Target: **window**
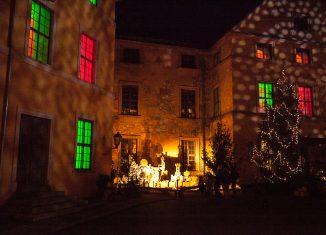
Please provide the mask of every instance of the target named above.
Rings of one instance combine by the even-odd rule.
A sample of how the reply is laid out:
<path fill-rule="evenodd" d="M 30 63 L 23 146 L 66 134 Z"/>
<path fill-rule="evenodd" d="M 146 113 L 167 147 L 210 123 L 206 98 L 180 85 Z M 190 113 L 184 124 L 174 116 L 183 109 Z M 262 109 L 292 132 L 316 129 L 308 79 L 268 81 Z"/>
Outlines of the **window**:
<path fill-rule="evenodd" d="M 195 101 L 195 91 L 193 90 L 183 90 L 182 88 L 181 93 L 181 117 L 184 118 L 196 118 Z"/>
<path fill-rule="evenodd" d="M 96 6 L 97 4 L 97 0 L 89 0 L 90 3 Z"/>
<path fill-rule="evenodd" d="M 271 60 L 272 56 L 272 46 L 271 44 L 267 44 L 257 43 L 256 48 L 256 56 L 258 59 L 265 60 Z"/>
<path fill-rule="evenodd" d="M 218 117 L 220 113 L 220 101 L 219 88 L 215 88 L 213 91 L 213 95 L 214 107 L 214 117 Z"/>
<path fill-rule="evenodd" d="M 273 107 L 273 85 L 269 83 L 258 83 L 259 91 L 259 112 L 261 113 L 265 113 L 266 111 L 267 106 Z"/>
<path fill-rule="evenodd" d="M 137 154 L 137 139 L 135 138 L 123 138 L 121 142 L 121 152 L 125 154 Z"/>
<path fill-rule="evenodd" d="M 309 87 L 299 86 L 298 90 L 299 102 L 299 108 L 301 115 L 306 116 L 312 116 L 313 112 L 312 111 L 313 107 L 312 100 L 312 89 Z"/>
<path fill-rule="evenodd" d="M 122 114 L 129 115 L 138 115 L 138 86 L 132 85 L 124 85 L 122 88 Z"/>
<path fill-rule="evenodd" d="M 139 64 L 140 62 L 140 56 L 139 49 L 135 49 L 125 48 L 123 50 L 123 62 L 126 63 Z"/>
<path fill-rule="evenodd" d="M 299 16 L 301 17 L 295 17 L 294 20 L 294 25 L 295 29 L 303 31 L 307 31 L 309 28 L 309 24 L 308 17 L 304 16 Z"/>
<path fill-rule="evenodd" d="M 81 43 L 80 48 L 81 46 L 80 60 L 79 79 L 83 80 L 89 83 L 93 83 L 94 82 L 95 60 L 95 41 L 83 33 L 81 36 Z"/>
<path fill-rule="evenodd" d="M 76 161 L 75 168 L 79 170 L 85 170 L 90 169 L 91 165 L 92 140 L 93 127 L 93 123 L 90 121 L 83 119 L 78 119 L 77 128 L 77 140 L 76 157 Z"/>
<path fill-rule="evenodd" d="M 187 155 L 187 162 L 188 170 L 196 170 L 196 154 L 195 141 L 193 140 L 181 140 L 181 146 Z"/>
<path fill-rule="evenodd" d="M 51 30 L 51 23 L 52 13 L 42 5 L 32 0 L 31 13 L 31 18 L 29 32 L 28 44 L 28 48 L 27 55 L 32 58 L 42 63 L 48 63 L 49 57 L 49 49 Z"/>
<path fill-rule="evenodd" d="M 181 67 L 188 68 L 196 68 L 196 57 L 191 55 L 181 55 Z"/>
<path fill-rule="evenodd" d="M 296 62 L 299 64 L 309 64 L 310 62 L 310 53 L 309 49 L 307 49 L 297 48 L 296 51 Z"/>

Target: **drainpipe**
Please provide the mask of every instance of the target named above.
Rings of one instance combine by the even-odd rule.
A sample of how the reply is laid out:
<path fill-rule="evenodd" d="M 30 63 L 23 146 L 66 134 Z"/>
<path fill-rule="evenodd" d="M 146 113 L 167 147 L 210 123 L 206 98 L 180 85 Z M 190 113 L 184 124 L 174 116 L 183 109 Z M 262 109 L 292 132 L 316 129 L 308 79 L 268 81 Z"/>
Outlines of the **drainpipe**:
<path fill-rule="evenodd" d="M 12 43 L 14 24 L 14 18 L 15 14 L 16 0 L 11 0 L 10 5 L 9 25 L 8 30 L 7 44 L 8 50 L 7 62 L 6 71 L 6 75 L 4 87 L 3 100 L 3 107 L 1 124 L 0 141 L 1 139 L 0 152 L 0 174 L 1 172 L 2 164 L 5 141 L 5 140 L 7 121 L 8 112 L 9 100 L 10 85 L 12 72 L 12 67 L 13 47 Z"/>
<path fill-rule="evenodd" d="M 206 68 L 205 56 L 204 58 L 203 54 L 200 58 L 200 62 L 201 78 L 201 84 L 202 98 L 201 100 L 202 104 L 201 108 L 202 118 L 202 130 L 203 154 L 203 158 L 205 159 L 207 157 L 206 150 L 206 107 L 205 98 L 206 94 L 205 89 Z M 206 173 L 206 165 L 205 160 L 203 166 L 204 167 L 203 172 L 205 177 Z"/>

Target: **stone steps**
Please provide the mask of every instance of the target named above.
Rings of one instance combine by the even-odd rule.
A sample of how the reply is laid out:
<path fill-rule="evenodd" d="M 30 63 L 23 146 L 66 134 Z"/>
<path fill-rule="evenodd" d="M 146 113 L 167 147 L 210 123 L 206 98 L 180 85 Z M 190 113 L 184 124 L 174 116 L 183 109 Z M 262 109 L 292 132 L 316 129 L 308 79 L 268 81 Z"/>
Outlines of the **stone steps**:
<path fill-rule="evenodd" d="M 13 218 L 20 221 L 31 222 L 52 218 L 63 215 L 68 214 L 80 212 L 87 205 L 87 201 L 78 200 L 74 200 L 69 197 L 65 196 L 63 192 L 53 191 L 46 191 L 42 192 L 24 193 L 19 193 L 12 197 L 12 198 L 2 209 L 4 213 Z"/>

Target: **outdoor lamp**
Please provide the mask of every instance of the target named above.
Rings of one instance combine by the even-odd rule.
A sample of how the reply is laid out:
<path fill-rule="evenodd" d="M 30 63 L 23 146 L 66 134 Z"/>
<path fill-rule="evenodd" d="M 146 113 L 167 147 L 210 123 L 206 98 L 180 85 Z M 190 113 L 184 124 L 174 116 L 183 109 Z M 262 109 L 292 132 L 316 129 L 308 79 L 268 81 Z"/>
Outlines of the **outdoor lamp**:
<path fill-rule="evenodd" d="M 122 136 L 118 131 L 114 136 L 114 143 L 116 147 L 117 149 L 118 147 L 119 146 L 121 142 Z"/>

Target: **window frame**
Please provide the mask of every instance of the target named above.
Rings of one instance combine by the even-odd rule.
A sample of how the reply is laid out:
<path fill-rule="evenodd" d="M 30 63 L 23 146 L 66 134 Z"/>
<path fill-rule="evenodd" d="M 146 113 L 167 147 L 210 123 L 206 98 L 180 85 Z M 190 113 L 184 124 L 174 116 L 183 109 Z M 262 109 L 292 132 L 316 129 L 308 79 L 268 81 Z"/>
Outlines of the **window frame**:
<path fill-rule="evenodd" d="M 255 57 L 257 60 L 264 61 L 271 61 L 273 58 L 273 44 L 268 43 L 264 43 L 256 42 L 255 47 Z M 262 52 L 263 54 L 263 58 L 259 58 L 258 56 L 258 52 L 259 48 L 263 48 Z M 270 56 L 266 59 L 264 58 L 265 54 L 265 49 L 268 49 L 269 55 Z"/>
<path fill-rule="evenodd" d="M 198 113 L 197 106 L 197 102 L 199 102 L 195 100 L 199 99 L 197 97 L 197 90 L 192 88 L 181 88 L 180 91 L 180 118 L 189 119 L 196 119 L 199 114 L 196 113 Z M 193 92 L 194 94 L 194 102 L 193 107 L 194 115 L 193 113 L 191 117 L 190 115 L 191 115 L 189 111 L 183 114 L 183 92 Z M 184 116 L 187 115 L 188 115 L 188 117 Z M 187 109 L 189 109 L 188 107 Z"/>
<path fill-rule="evenodd" d="M 259 81 L 261 82 L 257 82 L 258 98 L 258 113 L 265 114 L 266 114 L 266 104 L 270 104 L 269 103 L 265 101 L 270 100 L 271 100 L 272 104 L 271 106 L 273 107 L 274 103 L 274 84 L 269 82 L 265 82 Z M 271 93 L 271 98 L 266 98 L 266 97 L 269 93 L 266 92 L 266 85 L 271 85 L 271 90 L 270 95 Z M 260 96 L 261 92 L 260 91 L 260 84 L 264 84 L 264 97 Z M 260 100 L 263 99 L 264 99 L 264 111 L 262 111 L 261 103 Z"/>
<path fill-rule="evenodd" d="M 193 169 L 189 167 L 191 165 L 188 163 L 192 161 L 190 161 L 189 156 L 189 151 L 187 148 L 187 167 L 189 171 L 197 171 L 199 168 L 199 151 L 198 143 L 199 145 L 198 139 L 194 138 L 190 138 L 180 137 L 179 141 L 179 145 L 182 146 L 183 141 L 188 142 L 193 142 L 194 152 L 193 156 L 194 160 L 192 162 L 194 162 Z"/>
<path fill-rule="evenodd" d="M 129 140 L 137 142 L 136 143 L 136 152 L 133 152 L 130 154 L 136 154 L 137 156 L 139 149 L 139 139 L 137 137 L 139 136 L 123 136 L 121 140 L 121 154 L 123 151 L 123 144 L 124 140 L 128 140 L 129 142 Z M 129 151 L 127 152 L 125 153 L 129 153 L 130 155 Z"/>
<path fill-rule="evenodd" d="M 91 6 L 97 7 L 98 5 L 98 1 L 100 0 L 88 0 L 89 4 L 93 5 Z M 95 5 L 93 2 L 91 1 L 95 1 Z"/>
<path fill-rule="evenodd" d="M 295 56 L 294 54 L 295 58 L 294 59 L 296 64 L 303 65 L 308 65 L 312 63 L 312 61 L 311 50 L 308 48 L 295 48 Z M 308 57 L 308 62 L 306 63 L 304 63 L 304 54 L 305 52 Z M 297 59 L 298 54 L 300 54 L 302 62 L 303 63 L 299 63 Z"/>
<path fill-rule="evenodd" d="M 77 76 L 78 80 L 79 80 L 87 84 L 94 84 L 96 83 L 97 59 L 98 43 L 96 39 L 83 31 L 80 32 L 79 48 L 79 52 L 78 69 L 78 74 Z M 81 79 L 80 75 L 81 69 L 80 71 L 81 65 L 81 59 L 83 58 L 88 61 L 89 61 L 87 58 L 82 56 L 82 36 L 85 35 L 87 40 L 87 37 L 93 41 L 93 52 L 92 71 L 92 78 L 91 82 L 89 82 L 86 80 Z"/>
<path fill-rule="evenodd" d="M 141 64 L 141 53 L 139 48 L 124 47 L 123 49 L 122 47 L 122 62 L 126 64 L 130 64 L 137 65 Z M 132 57 L 136 55 L 135 54 L 133 55 L 132 52 L 137 52 L 137 59 L 133 60 L 135 59 Z M 128 51 L 131 53 L 131 57 L 129 54 L 129 57 L 126 55 Z M 128 58 L 130 59 L 127 59 Z"/>
<path fill-rule="evenodd" d="M 95 122 L 93 120 L 84 118 L 82 117 L 77 117 L 76 121 L 76 125 L 75 150 L 74 166 L 74 170 L 75 170 L 79 172 L 91 171 L 92 170 L 93 162 L 93 150 L 94 140 L 93 142 L 94 134 L 94 126 Z M 91 129 L 90 144 L 80 143 L 78 142 L 79 136 L 78 137 L 79 125 L 79 121 L 85 122 L 84 123 L 84 132 L 85 130 L 85 123 L 91 123 Z M 84 168 L 84 155 L 82 155 L 81 164 L 80 162 L 81 166 L 80 168 L 77 168 L 77 161 L 78 147 L 81 146 L 82 148 L 87 147 L 89 147 L 90 150 L 89 155 L 89 166 L 88 168 Z M 85 138 L 85 134 L 84 133 L 82 137 Z"/>
<path fill-rule="evenodd" d="M 140 86 L 138 84 L 132 83 L 124 83 L 122 84 L 120 89 L 121 93 L 120 98 L 121 102 L 120 109 L 121 107 L 120 113 L 121 115 L 132 116 L 139 116 L 140 114 L 139 104 L 140 90 Z M 137 101 L 136 99 L 137 105 L 137 112 L 135 114 L 131 114 L 130 111 L 130 99 L 129 102 L 129 113 L 124 113 L 124 88 L 127 87 L 132 87 L 137 88 Z"/>
<path fill-rule="evenodd" d="M 221 114 L 221 106 L 220 93 L 220 89 L 219 87 L 215 87 L 213 90 L 213 116 L 214 118 L 218 118 Z M 216 94 L 217 92 L 217 98 L 216 96 L 215 92 Z M 217 105 L 217 110 L 216 108 Z"/>
<path fill-rule="evenodd" d="M 314 98 L 313 91 L 313 87 L 304 85 L 298 85 L 297 93 L 298 91 L 299 108 L 300 116 L 305 117 L 313 117 L 314 115 L 314 107 L 313 96 Z M 309 103 L 310 103 L 311 107 L 311 111 L 310 109 L 311 114 L 309 115 L 307 115 L 306 109 L 307 111 L 306 104 Z M 299 89 L 302 88 L 304 89 L 303 95 L 304 93 L 304 100 L 300 100 L 300 93 Z M 306 98 L 306 89 L 309 89 L 310 91 L 310 101 L 307 101 Z M 304 113 L 301 112 L 300 107 L 300 103 L 304 102 Z"/>
<path fill-rule="evenodd" d="M 306 15 L 295 15 L 293 18 L 293 28 L 296 30 L 305 32 L 309 31 L 311 26 L 310 27 L 311 23 L 309 17 Z M 297 22 L 302 20 L 303 20 L 307 21 L 304 23 L 306 24 L 302 29 L 301 26 L 302 22 Z"/>
<path fill-rule="evenodd" d="M 38 63 L 38 64 L 47 65 L 51 65 L 52 61 L 51 54 L 52 56 L 53 46 L 53 41 L 55 17 L 55 12 L 49 7 L 44 3 L 37 0 L 30 0 L 29 2 L 28 9 L 28 13 L 26 18 L 27 22 L 26 24 L 27 28 L 25 36 L 25 56 L 30 59 Z M 29 41 L 31 28 L 32 12 L 32 6 L 33 2 L 37 4 L 42 8 L 46 9 L 50 14 L 49 35 L 47 39 L 48 39 L 47 63 L 38 60 L 36 57 L 36 59 L 29 55 Z M 40 31 L 36 33 L 40 34 Z M 35 32 L 37 31 L 32 30 Z"/>
<path fill-rule="evenodd" d="M 197 63 L 197 59 L 196 55 L 186 54 L 181 54 L 180 57 L 180 67 L 190 69 L 197 69 L 198 67 Z M 192 62 L 189 64 L 186 63 L 190 62 L 191 61 Z M 188 58 L 189 60 L 187 60 Z M 192 60 L 194 61 L 192 61 L 190 60 Z"/>

